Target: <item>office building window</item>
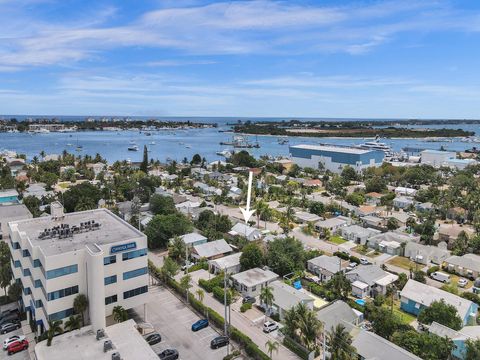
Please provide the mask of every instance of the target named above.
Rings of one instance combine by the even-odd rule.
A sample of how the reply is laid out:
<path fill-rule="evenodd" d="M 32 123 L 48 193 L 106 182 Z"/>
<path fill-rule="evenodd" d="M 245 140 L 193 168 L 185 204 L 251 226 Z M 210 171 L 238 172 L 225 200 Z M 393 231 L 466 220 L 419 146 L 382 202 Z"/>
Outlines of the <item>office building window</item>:
<path fill-rule="evenodd" d="M 128 280 L 128 279 L 147 274 L 148 270 L 148 268 L 146 267 L 142 267 L 144 268 L 141 268 L 126 272 L 123 273 L 123 280 Z"/>
<path fill-rule="evenodd" d="M 107 265 L 116 263 L 116 255 L 112 255 L 110 256 L 104 257 L 104 265 Z"/>
<path fill-rule="evenodd" d="M 42 288 L 43 286 L 43 282 L 42 284 L 41 280 L 38 280 L 38 279 L 34 281 L 34 287 L 37 288 Z"/>
<path fill-rule="evenodd" d="M 135 251 L 127 252 L 122 254 L 122 260 L 124 261 L 139 257 L 148 255 L 147 254 L 147 249 L 140 249 Z"/>
<path fill-rule="evenodd" d="M 148 292 L 148 286 L 144 286 L 124 292 L 123 297 L 125 299 L 127 299 L 144 293 Z"/>
<path fill-rule="evenodd" d="M 39 308 L 43 307 L 43 302 L 40 300 L 36 300 L 35 303 L 35 308 Z"/>
<path fill-rule="evenodd" d="M 59 290 L 53 292 L 49 292 L 47 297 L 49 302 L 50 301 L 69 296 L 76 294 L 80 291 L 79 290 L 78 286 L 72 286 L 74 287 L 70 287 Z"/>
<path fill-rule="evenodd" d="M 13 249 L 20 249 L 20 244 L 17 242 L 13 242 L 11 239 L 11 244 Z"/>
<path fill-rule="evenodd" d="M 60 320 L 68 317 L 74 314 L 74 309 L 72 308 L 71 308 L 51 314 L 48 316 L 48 320 L 52 321 L 56 320 Z"/>
<path fill-rule="evenodd" d="M 42 264 L 40 260 L 38 259 L 34 259 L 33 263 L 35 268 L 40 267 L 42 267 Z"/>
<path fill-rule="evenodd" d="M 30 295 L 31 294 L 31 290 L 28 286 L 27 288 L 24 288 L 24 294 L 26 295 Z"/>
<path fill-rule="evenodd" d="M 104 280 L 104 284 L 107 285 L 112 284 L 117 282 L 117 277 L 116 275 L 112 275 L 112 276 L 105 277 Z"/>
<path fill-rule="evenodd" d="M 22 249 L 22 256 L 25 257 L 29 257 L 30 255 L 29 251 L 28 249 L 24 249 L 23 251 Z"/>
<path fill-rule="evenodd" d="M 26 276 L 31 276 L 31 273 L 29 269 L 28 268 L 23 270 L 23 275 Z"/>
<path fill-rule="evenodd" d="M 51 279 L 67 275 L 78 272 L 78 265 L 77 264 L 73 265 L 72 265 L 47 271 L 46 276 L 47 279 Z"/>
<path fill-rule="evenodd" d="M 17 268 L 21 267 L 21 264 L 19 260 L 15 260 L 14 263 L 14 267 Z"/>
<path fill-rule="evenodd" d="M 115 294 L 116 295 L 109 296 L 105 298 L 105 305 L 109 305 L 109 304 L 117 302 L 117 295 Z"/>

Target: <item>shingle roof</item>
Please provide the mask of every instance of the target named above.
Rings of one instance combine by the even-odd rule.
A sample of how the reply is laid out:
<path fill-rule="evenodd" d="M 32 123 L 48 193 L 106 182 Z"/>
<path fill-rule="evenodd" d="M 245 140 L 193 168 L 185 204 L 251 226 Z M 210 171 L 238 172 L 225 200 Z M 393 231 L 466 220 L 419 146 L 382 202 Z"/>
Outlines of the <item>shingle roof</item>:
<path fill-rule="evenodd" d="M 355 324 L 358 316 L 348 304 L 340 300 L 337 300 L 324 307 L 317 312 L 317 317 L 324 325 L 325 331 L 329 331 L 333 328 L 331 327 L 335 328 L 338 324 L 346 322 L 347 323 Z"/>
<path fill-rule="evenodd" d="M 444 261 L 448 263 L 448 264 L 452 264 L 458 266 L 460 266 L 468 270 L 472 270 L 475 271 L 480 272 L 480 256 L 473 254 L 466 254 L 462 256 L 451 256 Z"/>
<path fill-rule="evenodd" d="M 231 246 L 223 239 L 218 240 L 194 246 L 194 249 L 198 256 L 208 258 L 219 255 L 231 252 L 232 250 Z"/>
<path fill-rule="evenodd" d="M 322 255 L 315 258 L 308 260 L 308 263 L 310 263 L 322 269 L 324 269 L 334 274 L 340 271 L 341 264 L 341 260 L 339 257 L 335 256 L 330 257 L 326 255 Z"/>
<path fill-rule="evenodd" d="M 279 280 L 273 282 L 269 285 L 272 289 L 274 297 L 274 301 L 273 303 L 282 309 L 287 310 L 299 303 L 305 303 L 314 301 L 314 299 L 307 294 L 288 285 Z"/>
<path fill-rule="evenodd" d="M 361 330 L 354 338 L 352 345 L 356 348 L 359 355 L 366 360 L 382 360 L 386 359 L 391 360 L 421 360 L 421 358 L 405 350 L 391 342 L 371 332 L 363 330 Z"/>

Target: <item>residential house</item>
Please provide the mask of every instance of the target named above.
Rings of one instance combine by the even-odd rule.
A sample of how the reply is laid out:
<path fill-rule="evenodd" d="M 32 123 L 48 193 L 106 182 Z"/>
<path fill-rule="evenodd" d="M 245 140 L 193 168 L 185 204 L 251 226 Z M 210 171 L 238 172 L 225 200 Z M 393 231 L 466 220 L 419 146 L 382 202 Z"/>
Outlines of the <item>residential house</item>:
<path fill-rule="evenodd" d="M 330 280 L 332 276 L 339 272 L 344 272 L 348 265 L 348 261 L 344 261 L 335 255 L 331 257 L 326 255 L 322 255 L 307 261 L 307 267 L 310 272 L 318 276 L 322 282 L 326 282 Z"/>
<path fill-rule="evenodd" d="M 222 190 L 218 188 L 211 186 L 201 182 L 195 182 L 193 185 L 193 187 L 197 189 L 207 196 L 217 195 L 221 195 L 222 194 Z"/>
<path fill-rule="evenodd" d="M 376 192 L 370 192 L 366 194 L 365 195 L 366 203 L 370 205 L 377 206 L 381 204 L 381 199 L 384 195 L 380 193 Z"/>
<path fill-rule="evenodd" d="M 160 178 L 168 183 L 171 183 L 178 179 L 178 175 L 174 174 L 162 173 L 160 176 Z"/>
<path fill-rule="evenodd" d="M 299 304 L 304 304 L 309 309 L 313 310 L 314 304 L 314 298 L 309 295 L 305 291 L 298 290 L 291 286 L 286 284 L 280 280 L 276 280 L 271 282 L 269 286 L 271 287 L 274 299 L 272 307 L 273 311 L 279 315 L 281 321 L 284 319 L 285 312 L 289 310 L 293 307 Z"/>
<path fill-rule="evenodd" d="M 354 224 L 355 225 L 345 226 L 341 228 L 341 236 L 346 240 L 355 242 L 357 244 L 365 245 L 369 238 L 373 236 L 381 233 L 381 231 L 376 229 L 371 228 L 367 228 Z"/>
<path fill-rule="evenodd" d="M 455 307 L 464 325 L 476 323 L 475 322 L 478 309 L 478 305 L 469 300 L 463 298 L 446 291 L 416 281 L 410 278 L 400 293 L 401 301 L 401 309 L 406 312 L 417 316 L 424 307 L 429 307 L 432 302 L 442 299 L 448 304 Z"/>
<path fill-rule="evenodd" d="M 262 233 L 256 228 L 247 225 L 243 223 L 240 222 L 234 225 L 229 233 L 232 236 L 240 236 L 245 238 L 249 241 L 256 241 L 261 239 L 262 235 Z"/>
<path fill-rule="evenodd" d="M 415 205 L 415 209 L 420 212 L 428 212 L 434 210 L 434 205 L 430 202 L 426 202 L 424 203 L 419 203 Z"/>
<path fill-rule="evenodd" d="M 6 189 L 4 190 L 0 190 L 0 205 L 5 204 L 17 203 L 19 202 L 18 197 L 19 196 L 18 192 L 14 189 Z"/>
<path fill-rule="evenodd" d="M 183 241 L 187 247 L 192 247 L 198 245 L 204 244 L 208 242 L 208 239 L 204 236 L 200 234 L 195 232 L 190 232 L 192 233 L 185 234 L 179 237 L 183 240 Z M 172 238 L 171 241 L 173 240 Z"/>
<path fill-rule="evenodd" d="M 233 187 L 230 187 L 228 192 L 227 197 L 231 198 L 235 200 L 240 198 L 242 194 L 242 190 L 239 188 L 235 186 L 231 186 Z"/>
<path fill-rule="evenodd" d="M 304 211 L 297 211 L 294 216 L 294 220 L 298 223 L 303 224 L 310 223 L 314 223 L 322 219 L 320 216 Z"/>
<path fill-rule="evenodd" d="M 322 181 L 319 179 L 307 179 L 303 184 L 303 186 L 308 187 L 318 187 L 322 186 Z"/>
<path fill-rule="evenodd" d="M 467 216 L 467 210 L 461 207 L 454 207 L 447 210 L 446 218 L 450 220 L 453 220 L 463 222 Z"/>
<path fill-rule="evenodd" d="M 278 275 L 275 273 L 269 270 L 258 268 L 254 268 L 232 275 L 231 277 L 232 283 L 236 290 L 240 292 L 243 297 L 248 296 L 256 297 L 260 294 L 262 289 L 267 286 L 274 281 L 278 279 Z"/>
<path fill-rule="evenodd" d="M 197 201 L 192 201 L 188 200 L 186 201 L 185 201 L 175 205 L 175 208 L 180 212 L 188 216 L 192 214 L 196 209 L 200 209 L 200 208 L 201 203 Z M 206 208 L 201 208 L 203 210 Z"/>
<path fill-rule="evenodd" d="M 217 274 L 223 271 L 229 274 L 235 274 L 240 272 L 241 268 L 240 262 L 240 258 L 243 252 L 239 252 L 229 255 L 208 261 L 210 271 Z"/>
<path fill-rule="evenodd" d="M 362 265 L 346 273 L 346 277 L 352 284 L 352 294 L 359 298 L 364 298 L 368 296 L 374 297 L 378 294 L 386 295 L 387 287 L 397 280 L 398 276 L 385 271 L 376 265 L 368 265 L 364 266 Z"/>
<path fill-rule="evenodd" d="M 417 190 L 412 188 L 404 187 L 398 187 L 394 189 L 395 194 L 398 195 L 409 196 L 413 196 L 416 194 Z"/>
<path fill-rule="evenodd" d="M 456 240 L 461 232 L 464 231 L 469 236 L 474 234 L 474 230 L 471 227 L 454 223 L 452 224 L 441 224 L 438 229 L 438 241 L 443 241 L 447 243 L 449 249 L 452 249 Z"/>
<path fill-rule="evenodd" d="M 378 234 L 373 236 L 368 239 L 367 245 L 372 248 L 384 253 L 392 255 L 403 255 L 403 247 L 406 245 L 401 245 L 412 241 L 416 241 L 420 238 L 405 233 L 394 231 L 389 231 L 387 232 Z"/>
<path fill-rule="evenodd" d="M 102 171 L 106 170 L 107 167 L 106 164 L 99 162 L 97 163 L 91 163 L 86 165 L 86 167 L 92 169 L 94 173 L 95 177 L 97 177 Z"/>
<path fill-rule="evenodd" d="M 11 173 L 12 176 L 17 176 L 18 172 L 25 168 L 26 164 L 25 159 L 21 158 L 11 157 L 6 157 L 5 160 L 6 164 L 9 166 Z"/>
<path fill-rule="evenodd" d="M 280 160 L 275 160 L 274 163 L 282 167 L 282 169 L 288 172 L 291 168 L 293 165 L 293 161 L 289 159 L 278 159 Z"/>
<path fill-rule="evenodd" d="M 222 257 L 229 254 L 233 251 L 232 247 L 223 239 L 205 243 L 198 245 L 194 245 L 192 251 L 191 256 L 196 259 L 201 259 L 203 258 L 208 260 L 215 259 Z"/>
<path fill-rule="evenodd" d="M 52 196 L 54 195 L 54 191 L 47 191 L 46 188 L 46 184 L 42 183 L 33 183 L 28 186 L 28 187 L 24 192 L 23 196 L 25 197 L 29 196 L 33 196 L 40 200 L 44 197 Z"/>
<path fill-rule="evenodd" d="M 361 217 L 362 216 L 376 215 L 380 210 L 381 208 L 371 205 L 362 205 L 357 208 L 351 210 L 353 210 L 352 212 Z M 348 204 L 351 206 L 353 205 Z"/>
<path fill-rule="evenodd" d="M 465 359 L 466 355 L 467 347 L 467 341 L 470 340 L 474 341 L 480 338 L 480 326 L 466 326 L 459 330 L 454 330 L 448 327 L 438 323 L 434 321 L 429 327 L 428 330 L 431 333 L 444 338 L 446 337 L 452 340 L 455 345 L 451 353 L 452 357 L 455 359 Z"/>
<path fill-rule="evenodd" d="M 450 255 L 450 251 L 446 249 L 446 244 L 441 242 L 438 246 L 424 245 L 414 242 L 408 242 L 405 247 L 405 251 L 404 256 L 409 258 L 414 261 L 420 264 L 427 265 L 430 263 L 441 265 Z"/>
<path fill-rule="evenodd" d="M 471 279 L 476 279 L 480 274 L 480 256 L 473 254 L 468 253 L 462 256 L 451 256 L 444 260 L 444 265 L 450 272 L 454 272 L 462 276 L 467 277 Z"/>
<path fill-rule="evenodd" d="M 374 360 L 378 359 L 399 360 L 422 360 L 421 358 L 413 354 L 391 342 L 380 336 L 372 332 L 361 329 L 353 329 L 352 334 L 353 338 L 352 345 L 356 348 L 359 360 Z"/>
<path fill-rule="evenodd" d="M 363 321 L 363 314 L 357 310 L 351 308 L 348 304 L 341 300 L 337 300 L 330 303 L 323 307 L 317 312 L 316 316 L 323 324 L 325 331 L 329 332 L 336 328 L 339 324 L 343 325 L 350 324 L 356 326 L 360 325 Z"/>
<path fill-rule="evenodd" d="M 337 234 L 341 229 L 343 227 L 351 224 L 351 218 L 343 216 L 339 216 L 319 221 L 315 223 L 315 228 L 317 232 L 324 235 L 328 232 L 330 235 Z"/>
<path fill-rule="evenodd" d="M 191 169 L 191 173 L 192 177 L 196 178 L 200 180 L 204 179 L 204 177 L 210 174 L 211 174 L 211 172 L 203 168 L 200 167 L 196 167 Z"/>
<path fill-rule="evenodd" d="M 409 207 L 413 205 L 414 204 L 414 200 L 412 198 L 405 196 L 398 196 L 393 199 L 393 206 L 396 208 L 404 209 Z"/>
<path fill-rule="evenodd" d="M 369 215 L 370 216 L 365 216 L 361 217 L 361 220 L 364 227 L 368 227 L 376 229 L 381 230 L 385 229 L 387 221 L 381 217 Z"/>

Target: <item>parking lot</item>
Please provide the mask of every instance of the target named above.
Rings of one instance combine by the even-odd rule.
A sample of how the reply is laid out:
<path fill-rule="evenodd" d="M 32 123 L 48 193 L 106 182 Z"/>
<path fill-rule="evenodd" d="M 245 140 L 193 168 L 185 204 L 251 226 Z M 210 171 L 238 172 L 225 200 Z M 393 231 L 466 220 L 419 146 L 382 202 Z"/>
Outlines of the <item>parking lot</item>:
<path fill-rule="evenodd" d="M 182 302 L 165 288 L 157 286 L 152 286 L 149 290 L 150 299 L 147 305 L 147 322 L 152 324 L 161 336 L 163 340 L 158 344 L 151 346 L 157 354 L 168 348 L 173 348 L 178 350 L 182 360 L 201 360 L 205 359 L 220 360 L 227 354 L 227 347 L 214 350 L 210 349 L 210 341 L 214 338 L 220 335 L 210 326 L 197 332 L 191 332 L 191 325 L 201 318 L 192 311 Z M 143 307 L 136 309 L 139 315 L 143 317 Z"/>
<path fill-rule="evenodd" d="M 29 355 L 28 354 L 28 350 L 25 350 L 15 354 L 8 356 L 7 352 L 3 349 L 3 342 L 5 339 L 10 337 L 14 335 L 23 335 L 22 330 L 21 329 L 2 335 L 0 335 L 0 340 L 2 348 L 0 352 L 0 359 L 19 360 L 26 360 L 30 359 Z"/>

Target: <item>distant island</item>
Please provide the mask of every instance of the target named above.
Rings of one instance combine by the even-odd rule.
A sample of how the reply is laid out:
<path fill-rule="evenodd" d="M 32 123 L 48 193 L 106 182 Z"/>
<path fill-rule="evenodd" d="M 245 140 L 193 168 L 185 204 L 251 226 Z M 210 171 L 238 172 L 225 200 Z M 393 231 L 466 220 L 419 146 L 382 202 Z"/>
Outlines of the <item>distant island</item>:
<path fill-rule="evenodd" d="M 424 127 L 422 128 L 409 128 L 406 126 L 461 124 L 480 124 L 480 120 L 424 120 L 384 121 L 327 121 L 323 122 L 290 120 L 291 121 L 271 122 L 253 122 L 249 121 L 233 124 L 233 131 L 237 133 L 259 135 L 292 136 L 317 137 L 343 137 L 350 138 L 379 136 L 383 138 L 404 138 L 463 137 L 474 136 L 476 132 L 459 129 L 451 129 L 445 128 L 437 129 Z"/>

